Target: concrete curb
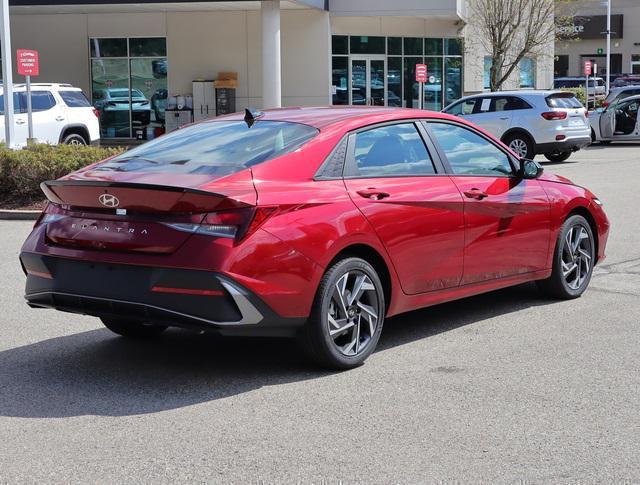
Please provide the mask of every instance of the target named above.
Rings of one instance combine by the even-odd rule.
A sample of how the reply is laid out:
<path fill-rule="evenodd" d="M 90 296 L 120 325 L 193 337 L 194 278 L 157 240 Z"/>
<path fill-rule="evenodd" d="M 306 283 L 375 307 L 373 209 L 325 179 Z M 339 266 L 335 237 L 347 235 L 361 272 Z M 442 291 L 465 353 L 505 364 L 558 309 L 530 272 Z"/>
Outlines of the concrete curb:
<path fill-rule="evenodd" d="M 32 220 L 36 220 L 41 213 L 41 210 L 12 210 L 0 209 L 0 220 L 21 220 L 25 221 Z"/>

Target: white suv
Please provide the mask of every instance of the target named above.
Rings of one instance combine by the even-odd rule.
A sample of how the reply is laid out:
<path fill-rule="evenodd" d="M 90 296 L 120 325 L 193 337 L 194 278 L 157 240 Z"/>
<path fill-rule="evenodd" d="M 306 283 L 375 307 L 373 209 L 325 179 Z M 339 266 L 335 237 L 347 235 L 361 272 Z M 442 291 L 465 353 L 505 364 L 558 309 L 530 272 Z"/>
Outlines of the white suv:
<path fill-rule="evenodd" d="M 571 153 L 591 144 L 591 130 L 588 120 L 588 112 L 572 92 L 536 90 L 523 90 L 521 91 L 505 91 L 481 94 L 465 97 L 446 107 L 443 111 L 449 114 L 460 116 L 486 130 L 502 140 L 514 152 L 521 157 L 531 159 L 537 154 L 543 154 L 548 160 L 556 162 L 566 161 Z"/>
<path fill-rule="evenodd" d="M 91 105 L 80 89 L 67 84 L 55 84 L 33 83 L 31 87 L 33 127 L 33 136 L 38 142 L 52 144 L 62 143 L 83 145 L 98 144 L 100 140 L 100 131 L 97 111 Z M 26 146 L 28 135 L 26 85 L 17 83 L 14 87 L 14 121 L 15 145 L 21 147 Z M 4 102 L 4 95 L 3 90 L 0 86 L 0 141 L 4 142 L 5 129 Z"/>

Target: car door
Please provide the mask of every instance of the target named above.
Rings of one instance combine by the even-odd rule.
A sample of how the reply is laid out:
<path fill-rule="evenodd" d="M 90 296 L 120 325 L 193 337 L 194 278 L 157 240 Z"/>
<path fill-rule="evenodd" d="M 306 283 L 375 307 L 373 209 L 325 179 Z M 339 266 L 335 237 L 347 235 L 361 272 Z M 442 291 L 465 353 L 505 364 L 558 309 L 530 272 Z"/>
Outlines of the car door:
<path fill-rule="evenodd" d="M 636 98 L 628 99 L 609 105 L 600 116 L 600 128 L 602 137 L 615 140 L 636 140 L 640 135 L 638 128 L 638 114 L 640 106 L 640 99 Z"/>
<path fill-rule="evenodd" d="M 542 270 L 546 268 L 550 241 L 550 205 L 546 194 L 538 180 L 518 178 L 514 161 L 504 148 L 475 130 L 455 123 L 434 121 L 428 123 L 428 127 L 445 165 L 458 189 L 464 198 L 465 241 L 462 285 Z"/>
<path fill-rule="evenodd" d="M 450 177 L 446 175 L 433 147 L 429 142 L 425 143 L 426 134 L 423 127 L 413 122 L 405 121 L 400 123 L 380 125 L 350 134 L 344 181 L 350 197 L 369 222 L 386 249 L 398 275 L 403 291 L 409 295 L 458 286 L 462 273 L 464 238 L 463 199 Z"/>
<path fill-rule="evenodd" d="M 41 143 L 55 144 L 59 143 L 61 132 L 66 123 L 67 119 L 66 111 L 63 105 L 57 102 L 51 91 L 41 90 L 31 92 L 32 102 L 33 136 Z M 22 104 L 26 107 L 26 93 L 19 93 L 23 99 Z"/>

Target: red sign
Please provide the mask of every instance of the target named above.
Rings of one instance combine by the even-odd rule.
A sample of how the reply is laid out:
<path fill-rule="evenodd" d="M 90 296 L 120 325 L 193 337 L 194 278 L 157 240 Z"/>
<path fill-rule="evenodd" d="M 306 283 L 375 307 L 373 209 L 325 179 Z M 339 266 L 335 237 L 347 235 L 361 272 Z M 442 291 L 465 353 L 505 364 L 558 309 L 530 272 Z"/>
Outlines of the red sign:
<path fill-rule="evenodd" d="M 415 69 L 415 74 L 416 82 L 422 83 L 426 83 L 427 81 L 427 65 L 425 64 L 416 64 Z"/>
<path fill-rule="evenodd" d="M 25 76 L 39 76 L 39 58 L 38 51 L 25 49 L 17 49 L 17 66 L 18 74 Z"/>
<path fill-rule="evenodd" d="M 583 71 L 585 76 L 590 76 L 592 73 L 592 65 L 591 61 L 584 61 L 584 69 Z"/>

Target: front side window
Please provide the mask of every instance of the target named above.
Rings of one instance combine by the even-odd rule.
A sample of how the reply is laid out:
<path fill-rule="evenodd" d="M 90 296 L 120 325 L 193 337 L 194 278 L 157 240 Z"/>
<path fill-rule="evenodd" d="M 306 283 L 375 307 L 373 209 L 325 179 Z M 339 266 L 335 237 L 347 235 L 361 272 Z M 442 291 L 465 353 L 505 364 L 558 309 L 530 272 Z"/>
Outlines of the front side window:
<path fill-rule="evenodd" d="M 384 126 L 355 134 L 355 176 L 368 177 L 418 176 L 435 174 L 434 165 L 425 144 L 416 127 L 413 123 Z"/>
<path fill-rule="evenodd" d="M 454 174 L 464 175 L 513 176 L 513 169 L 506 153 L 483 137 L 466 128 L 451 124 L 432 122 L 430 126 L 435 137 L 445 154 Z"/>
<path fill-rule="evenodd" d="M 141 172 L 153 172 L 177 174 L 206 174 L 221 177 L 235 173 L 296 149 L 317 135 L 318 130 L 310 126 L 296 123 L 273 121 L 257 121 L 250 127 L 243 121 L 211 121 L 190 126 L 176 131 L 126 152 L 95 167 L 96 171 Z"/>

